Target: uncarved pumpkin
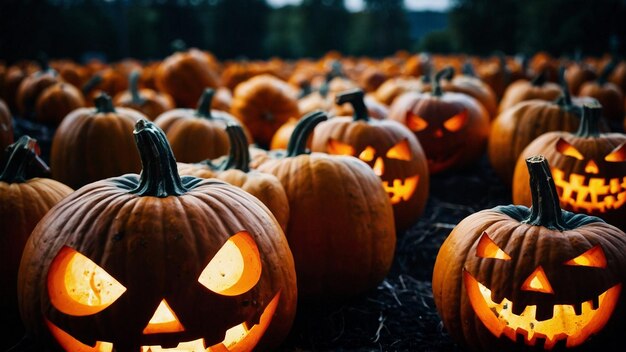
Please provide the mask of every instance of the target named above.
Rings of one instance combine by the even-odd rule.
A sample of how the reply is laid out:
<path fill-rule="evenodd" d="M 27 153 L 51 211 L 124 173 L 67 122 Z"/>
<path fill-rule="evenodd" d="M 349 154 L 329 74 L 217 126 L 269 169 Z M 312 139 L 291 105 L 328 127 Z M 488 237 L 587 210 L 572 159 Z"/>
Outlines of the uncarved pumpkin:
<path fill-rule="evenodd" d="M 57 127 L 67 115 L 72 111 L 86 106 L 84 98 L 80 90 L 68 83 L 57 83 L 45 89 L 37 99 L 35 110 L 35 120 L 42 123 Z"/>
<path fill-rule="evenodd" d="M 140 90 L 138 84 L 139 86 L 140 71 L 133 71 L 129 78 L 129 89 L 115 96 L 114 102 L 116 106 L 131 108 L 141 112 L 151 120 L 153 120 L 158 116 L 166 111 L 174 109 L 175 105 L 172 97 L 168 94 L 145 88 Z"/>
<path fill-rule="evenodd" d="M 3 149 L 10 144 L 13 143 L 13 128 L 12 117 L 8 108 L 4 101 L 0 98 L 0 149 L 4 150 Z"/>

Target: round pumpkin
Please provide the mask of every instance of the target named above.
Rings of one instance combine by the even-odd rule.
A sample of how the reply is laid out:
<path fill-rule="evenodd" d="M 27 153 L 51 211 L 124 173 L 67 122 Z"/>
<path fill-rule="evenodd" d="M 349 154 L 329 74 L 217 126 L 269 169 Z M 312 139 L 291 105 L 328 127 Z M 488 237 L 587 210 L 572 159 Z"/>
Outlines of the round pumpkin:
<path fill-rule="evenodd" d="M 523 101 L 537 99 L 549 101 L 557 99 L 561 94 L 561 89 L 558 84 L 546 80 L 547 73 L 542 71 L 531 80 L 519 80 L 512 83 L 505 91 L 498 108 L 500 113 L 510 108 Z"/>
<path fill-rule="evenodd" d="M 245 192 L 221 181 L 178 176 L 174 158 L 163 132 L 146 119 L 136 123 L 134 134 L 143 166 L 141 175 L 129 174 L 92 183 L 80 189 L 51 209 L 34 230 L 26 246 L 20 266 L 18 284 L 21 315 L 30 336 L 49 345 L 57 345 L 68 351 L 110 350 L 137 351 L 168 349 L 206 351 L 250 351 L 261 341 L 267 349 L 275 348 L 287 334 L 294 318 L 296 303 L 296 280 L 292 256 L 280 226 L 262 203 Z"/>
<path fill-rule="evenodd" d="M 61 81 L 60 77 L 56 71 L 46 66 L 45 66 L 40 70 L 29 75 L 21 81 L 16 96 L 17 110 L 23 117 L 32 118 L 34 113 L 37 100 L 44 90 L 52 85 Z"/>
<path fill-rule="evenodd" d="M 36 225 L 49 209 L 66 196 L 73 192 L 70 188 L 54 180 L 41 177 L 49 174 L 49 167 L 38 157 L 39 149 L 35 140 L 27 136 L 22 136 L 18 141 L 7 148 L 5 162 L 0 169 L 0 236 L 0 308 L 2 312 L 0 318 L 3 328 L 3 337 L 0 343 L 0 349 L 4 350 L 17 343 L 19 338 L 24 335 L 24 329 L 21 323 L 18 309 L 17 284 L 17 274 L 23 249 L 29 236 Z"/>
<path fill-rule="evenodd" d="M 417 78 L 400 76 L 389 79 L 379 86 L 373 96 L 380 102 L 388 106 L 392 105 L 393 101 L 402 94 L 411 91 L 423 91 L 423 81 Z"/>
<path fill-rule="evenodd" d="M 300 116 L 297 100 L 297 92 L 287 83 L 271 75 L 259 75 L 239 84 L 234 92 L 233 101 L 231 109 L 231 113 L 239 119 L 248 128 L 255 143 L 264 148 L 268 147 L 272 137 L 278 128 L 290 118 Z"/>
<path fill-rule="evenodd" d="M 598 78 L 594 67 L 584 62 L 577 61 L 568 66 L 566 72 L 565 77 L 571 90 L 572 94 L 579 95 L 580 88 L 585 82 L 592 81 Z"/>
<path fill-rule="evenodd" d="M 503 351 L 559 348 L 563 349 L 581 346 L 582 350 L 600 350 L 592 344 L 622 334 L 623 313 L 621 308 L 624 300 L 621 291 L 626 272 L 626 233 L 596 217 L 561 210 L 549 166 L 545 158 L 538 156 L 526 160 L 530 174 L 531 208 L 515 205 L 501 206 L 475 213 L 462 220 L 452 231 L 439 250 L 433 272 L 433 296 L 439 315 L 451 336 L 475 350 L 488 351 Z"/>
<path fill-rule="evenodd" d="M 146 116 L 132 109 L 114 107 L 108 95 L 102 94 L 96 100 L 96 108 L 80 108 L 67 115 L 55 132 L 52 142 L 50 160 L 53 178 L 75 189 L 94 181 L 131 172 L 138 172 L 141 168 L 139 156 L 136 150 L 131 134 L 135 123 Z"/>
<path fill-rule="evenodd" d="M 603 133 L 601 129 L 601 107 L 596 103 L 585 105 L 579 128 L 575 133 L 557 131 L 543 134 L 538 137 L 523 150 L 516 165 L 513 181 L 513 200 L 516 204 L 531 205 L 528 195 L 528 177 L 523 168 L 523 159 L 533 155 L 542 154 L 550 161 L 551 169 L 561 205 L 566 210 L 584 213 L 600 217 L 609 223 L 622 229 L 626 229 L 626 187 L 622 187 L 626 179 L 626 135 L 621 133 Z"/>
<path fill-rule="evenodd" d="M 388 196 L 393 207 L 396 229 L 401 232 L 406 229 L 416 221 L 423 212 L 428 197 L 429 185 L 429 177 L 428 166 L 424 152 L 419 142 L 411 130 L 399 122 L 391 120 L 378 120 L 369 117 L 364 101 L 364 93 L 359 89 L 340 93 L 337 97 L 337 104 L 351 103 L 355 112 L 353 116 L 334 117 L 316 126 L 311 144 L 311 152 L 322 152 L 334 155 L 348 155 L 356 157 L 367 163 L 382 180 L 382 185 Z"/>
<path fill-rule="evenodd" d="M 155 124 L 164 130 L 174 153 L 178 161 L 188 163 L 199 162 L 206 159 L 216 158 L 228 154 L 229 146 L 228 136 L 225 130 L 226 123 L 237 121 L 234 117 L 227 112 L 210 109 L 215 91 L 209 88 L 205 90 L 198 103 L 197 109 L 180 108 L 168 111 L 158 116 L 155 120 Z"/>
<path fill-rule="evenodd" d="M 2 150 L 10 144 L 13 143 L 13 128 L 12 117 L 8 108 L 4 101 L 0 99 L 0 149 Z"/>
<path fill-rule="evenodd" d="M 471 164 L 482 156 L 486 146 L 490 125 L 489 116 L 485 109 L 477 100 L 463 93 L 445 92 L 441 89 L 440 81 L 449 69 L 444 69 L 437 73 L 432 83 L 432 93 L 420 93 L 412 92 L 406 93 L 396 99 L 390 109 L 389 118 L 401 122 L 414 132 L 426 154 L 430 173 L 435 174 L 453 168 L 461 168 Z"/>
<path fill-rule="evenodd" d="M 490 117 L 490 119 L 494 119 L 497 114 L 498 105 L 496 96 L 492 88 L 477 77 L 470 62 L 463 65 L 463 74 L 459 75 L 451 75 L 445 80 L 441 82 L 443 91 L 446 91 L 462 93 L 472 96 L 483 105 Z"/>
<path fill-rule="evenodd" d="M 37 99 L 35 110 L 35 120 L 39 122 L 53 126 L 59 125 L 66 116 L 72 111 L 86 106 L 84 98 L 80 90 L 68 83 L 59 82 L 45 89 Z"/>
<path fill-rule="evenodd" d="M 141 112 L 151 120 L 157 119 L 156 117 L 169 110 L 174 109 L 175 105 L 172 97 L 165 93 L 161 93 L 150 89 L 139 89 L 138 83 L 140 76 L 140 71 L 133 71 L 129 77 L 129 90 L 123 92 L 115 96 L 114 102 L 116 106 L 131 108 Z"/>
<path fill-rule="evenodd" d="M 166 58 L 159 66 L 156 72 L 155 80 L 157 88 L 173 97 L 178 108 L 194 108 L 206 88 L 217 88 L 219 84 L 219 77 L 214 70 L 209 56 L 195 48 L 185 52 L 178 52 Z"/>
<path fill-rule="evenodd" d="M 259 171 L 271 173 L 280 179 L 288 198 L 290 213 L 286 234 L 296 265 L 299 295 L 307 299 L 320 299 L 352 296 L 373 288 L 387 275 L 393 260 L 396 236 L 391 203 L 380 183 L 380 179 L 368 165 L 355 157 L 330 155 L 323 153 L 306 153 L 306 143 L 315 125 L 327 118 L 323 112 L 316 112 L 302 118 L 293 133 L 286 154 L 282 157 L 277 156 L 267 159 L 258 167 Z"/>
<path fill-rule="evenodd" d="M 597 80 L 584 83 L 580 89 L 579 95 L 585 97 L 592 97 L 599 101 L 602 106 L 604 118 L 605 117 L 610 120 L 622 122 L 624 119 L 624 94 L 620 87 L 607 80 L 617 64 L 617 62 L 613 61 L 604 68 Z"/>
<path fill-rule="evenodd" d="M 13 65 L 8 68 L 5 77 L 2 88 L 2 97 L 10 108 L 10 110 L 17 113 L 18 112 L 17 99 L 17 94 L 22 81 L 27 77 L 28 73 L 20 67 Z"/>

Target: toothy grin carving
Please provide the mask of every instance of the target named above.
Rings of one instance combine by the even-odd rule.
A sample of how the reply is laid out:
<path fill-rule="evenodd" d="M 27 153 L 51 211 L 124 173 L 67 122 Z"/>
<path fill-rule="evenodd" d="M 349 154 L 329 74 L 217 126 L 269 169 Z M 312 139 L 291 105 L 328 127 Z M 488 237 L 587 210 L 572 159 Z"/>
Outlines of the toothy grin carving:
<path fill-rule="evenodd" d="M 584 175 L 576 174 L 570 174 L 569 180 L 565 180 L 565 176 L 564 172 L 556 168 L 552 168 L 552 172 L 557 189 L 561 202 L 568 205 L 575 211 L 582 209 L 588 212 L 605 212 L 612 209 L 618 209 L 626 203 L 626 177 L 606 179 L 602 178 L 591 177 L 587 179 Z"/>
<path fill-rule="evenodd" d="M 410 199 L 414 192 L 417 187 L 419 180 L 419 175 L 414 176 L 406 178 L 403 182 L 401 179 L 394 179 L 391 186 L 388 181 L 383 181 L 382 184 L 385 190 L 390 198 L 391 204 L 397 204 L 402 200 L 407 201 Z"/>

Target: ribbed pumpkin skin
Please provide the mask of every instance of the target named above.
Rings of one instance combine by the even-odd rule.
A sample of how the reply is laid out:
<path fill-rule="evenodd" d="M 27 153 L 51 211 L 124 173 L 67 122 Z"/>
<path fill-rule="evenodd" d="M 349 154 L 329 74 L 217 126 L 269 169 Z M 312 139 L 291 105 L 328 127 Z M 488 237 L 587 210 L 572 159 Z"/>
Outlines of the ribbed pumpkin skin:
<path fill-rule="evenodd" d="M 261 203 L 244 192 L 221 181 L 193 179 L 186 187 L 191 189 L 182 195 L 160 198 L 127 193 L 138 185 L 138 175 L 126 175 L 89 184 L 68 197 L 49 212 L 35 229 L 27 244 L 20 267 L 19 282 L 20 310 L 28 332 L 40 337 L 48 333 L 41 318 L 47 318 L 83 342 L 101 340 L 105 336 L 114 336 L 126 345 L 114 345 L 117 350 L 137 351 L 151 337 L 141 333 L 161 300 L 165 298 L 185 327 L 186 331 L 171 335 L 171 342 L 191 341 L 204 336 L 207 347 L 222 340 L 226 329 L 246 321 L 253 322 L 274 296 L 280 291 L 280 300 L 271 324 L 264 337 L 265 344 L 274 346 L 287 335 L 295 314 L 296 296 L 296 279 L 291 254 L 279 226 Z M 70 246 L 96 263 L 128 289 L 115 303 L 96 315 L 79 319 L 61 313 L 52 306 L 47 291 L 46 278 L 50 264 L 63 246 Z M 227 297 L 213 293 L 200 285 L 197 280 L 204 267 L 228 239 L 240 231 L 248 231 L 258 247 L 263 267 L 258 285 L 240 296 Z M 168 338 L 159 334 L 159 344 Z"/>
<path fill-rule="evenodd" d="M 118 106 L 134 109 L 143 113 L 151 120 L 153 120 L 163 113 L 174 108 L 175 107 L 173 99 L 169 95 L 160 93 L 150 89 L 142 89 L 138 91 L 143 100 L 140 104 L 133 101 L 131 93 L 127 91 L 121 93 L 115 97 L 115 105 Z"/>
<path fill-rule="evenodd" d="M 603 107 L 603 115 L 608 119 L 616 121 L 622 121 L 624 118 L 624 94 L 618 86 L 610 82 L 602 84 L 602 85 L 595 81 L 591 82 L 587 82 L 582 85 L 580 89 L 579 95 L 583 97 L 591 97 L 597 99 Z"/>
<path fill-rule="evenodd" d="M 392 208 L 378 178 L 368 165 L 353 157 L 341 156 L 330 156 L 321 152 L 282 159 L 267 160 L 259 167 L 259 171 L 271 173 L 281 181 L 289 200 L 290 215 L 286 235 L 295 260 L 300 296 L 310 298 L 321 298 L 350 296 L 375 287 L 386 275 L 392 264 L 396 239 Z"/>
<path fill-rule="evenodd" d="M 93 108 L 82 108 L 74 111 L 65 118 L 56 131 L 52 142 L 51 157 L 51 165 L 53 178 L 75 189 L 94 181 L 110 177 L 118 176 L 131 172 L 139 172 L 141 168 L 140 160 L 132 133 L 135 123 L 146 116 L 131 109 L 117 108 L 115 113 L 99 113 Z"/>
<path fill-rule="evenodd" d="M 510 85 L 506 90 L 501 100 L 498 108 L 500 113 L 510 108 L 523 101 L 537 99 L 549 101 L 556 100 L 561 94 L 561 89 L 559 85 L 555 83 L 549 82 L 536 86 L 532 84 L 532 82 L 524 80 L 518 80 Z"/>
<path fill-rule="evenodd" d="M 492 123 L 491 132 L 488 144 L 488 155 L 491 164 L 496 173 L 504 183 L 510 186 L 513 182 L 513 173 L 519 156 L 527 145 L 543 133 L 554 131 L 566 131 L 573 132 L 578 128 L 580 119 L 574 112 L 561 108 L 558 104 L 541 100 L 532 100 L 521 103 L 499 115 Z"/>
<path fill-rule="evenodd" d="M 16 94 L 17 111 L 24 117 L 31 117 L 34 112 L 36 103 L 38 98 L 45 89 L 62 80 L 54 70 L 46 70 L 44 71 L 40 71 L 33 73 L 25 78 L 20 84 Z"/>
<path fill-rule="evenodd" d="M 623 250 L 626 245 L 626 238 L 621 230 L 602 222 L 597 222 L 561 232 L 525 224 L 491 208 L 472 214 L 458 224 L 442 245 L 436 260 L 433 275 L 433 296 L 440 316 L 448 332 L 458 341 L 462 341 L 474 350 L 487 351 L 503 351 L 516 350 L 512 342 L 503 336 L 498 340 L 484 326 L 472 309 L 463 280 L 463 269 L 467 270 L 481 283 L 492 290 L 492 299 L 498 303 L 505 297 L 521 306 L 525 306 L 524 296 L 519 289 L 524 281 L 539 264 L 543 266 L 555 292 L 578 301 L 592 290 L 598 296 L 601 286 L 605 289 L 623 281 L 625 276 L 626 260 Z M 607 268 L 588 272 L 582 275 L 561 269 L 563 262 L 579 255 L 596 244 L 601 244 L 607 259 Z M 502 250 L 511 256 L 512 261 L 502 261 L 478 258 L 475 253 L 478 240 L 484 231 Z"/>
<path fill-rule="evenodd" d="M 57 83 L 44 90 L 37 100 L 35 111 L 35 120 L 39 122 L 56 126 L 71 112 L 76 109 L 87 106 L 80 90 L 68 83 Z"/>
<path fill-rule="evenodd" d="M 479 79 L 471 76 L 460 75 L 455 77 L 450 82 L 442 81 L 442 87 L 444 91 L 463 93 L 471 96 L 480 102 L 487 111 L 491 119 L 496 118 L 498 105 L 496 96 L 491 87 Z"/>
<path fill-rule="evenodd" d="M 4 148 L 13 142 L 13 134 L 12 117 L 6 104 L 0 98 L 0 150 L 4 150 Z"/>

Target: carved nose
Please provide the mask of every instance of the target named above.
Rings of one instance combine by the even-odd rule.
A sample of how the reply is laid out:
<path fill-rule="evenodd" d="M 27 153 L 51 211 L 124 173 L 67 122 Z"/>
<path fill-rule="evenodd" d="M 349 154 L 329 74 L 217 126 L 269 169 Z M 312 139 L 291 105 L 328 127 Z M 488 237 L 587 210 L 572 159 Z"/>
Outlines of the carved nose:
<path fill-rule="evenodd" d="M 441 129 L 437 129 L 434 134 L 434 135 L 436 138 L 440 138 L 443 137 L 443 133 Z"/>
<path fill-rule="evenodd" d="M 376 175 L 380 177 L 381 176 L 383 175 L 384 171 L 384 162 L 382 158 L 380 157 L 378 157 L 375 162 L 373 169 Z"/>
<path fill-rule="evenodd" d="M 176 316 L 174 312 L 167 303 L 165 299 L 163 299 L 157 308 L 153 316 L 143 331 L 144 334 L 169 333 L 185 331 L 185 329 Z"/>
<path fill-rule="evenodd" d="M 554 293 L 549 281 L 542 267 L 538 266 L 524 282 L 521 289 L 525 291 L 529 291 L 540 292 L 550 294 Z"/>
<path fill-rule="evenodd" d="M 585 169 L 585 171 L 586 173 L 597 174 L 599 173 L 599 169 L 596 163 L 592 160 L 591 160 L 586 164 Z"/>

